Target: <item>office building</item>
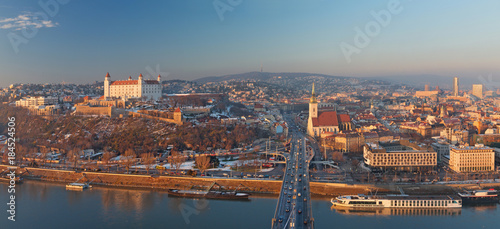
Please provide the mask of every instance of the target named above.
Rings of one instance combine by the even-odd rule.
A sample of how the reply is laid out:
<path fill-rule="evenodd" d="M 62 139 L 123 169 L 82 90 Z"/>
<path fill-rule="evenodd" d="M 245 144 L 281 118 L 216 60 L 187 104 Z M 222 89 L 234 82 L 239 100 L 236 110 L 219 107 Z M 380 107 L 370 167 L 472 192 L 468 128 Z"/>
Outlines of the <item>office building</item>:
<path fill-rule="evenodd" d="M 459 81 L 458 77 L 454 77 L 453 86 L 453 96 L 458 96 L 459 94 Z"/>
<path fill-rule="evenodd" d="M 476 96 L 477 97 L 482 99 L 483 97 L 483 85 L 481 84 L 474 84 L 472 87 L 472 95 Z"/>
<path fill-rule="evenodd" d="M 452 146 L 450 148 L 450 156 L 449 167 L 454 171 L 459 173 L 464 172 L 483 172 L 494 171 L 495 165 L 495 152 L 493 148 L 487 147 L 483 145 L 477 145 L 475 146 L 458 146 L 460 147 Z"/>

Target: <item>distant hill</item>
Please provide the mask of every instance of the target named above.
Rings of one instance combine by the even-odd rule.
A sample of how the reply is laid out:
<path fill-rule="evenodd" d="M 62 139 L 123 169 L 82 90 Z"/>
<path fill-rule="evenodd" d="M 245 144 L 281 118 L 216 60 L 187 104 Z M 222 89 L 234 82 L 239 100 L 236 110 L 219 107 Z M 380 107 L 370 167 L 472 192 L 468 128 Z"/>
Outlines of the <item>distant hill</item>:
<path fill-rule="evenodd" d="M 283 79 L 291 79 L 312 76 L 316 76 L 328 78 L 351 78 L 349 77 L 344 77 L 327 75 L 323 74 L 309 73 L 282 73 L 260 72 L 247 72 L 249 73 L 233 74 L 221 76 L 215 76 L 203 77 L 193 81 L 199 83 L 216 82 L 220 82 L 234 80 L 240 81 L 247 80 L 268 81 L 274 78 L 279 77 Z"/>
<path fill-rule="evenodd" d="M 383 80 L 391 83 L 398 84 L 403 84 L 416 87 L 424 87 L 427 83 L 431 88 L 435 88 L 436 85 L 443 89 L 451 89 L 453 84 L 453 76 L 448 76 L 432 75 L 428 74 L 426 75 L 413 75 L 391 76 L 386 76 L 368 77 L 365 79 L 379 80 Z M 476 83 L 480 83 L 478 79 L 472 78 L 459 77 L 460 89 L 462 90 L 470 87 Z"/>

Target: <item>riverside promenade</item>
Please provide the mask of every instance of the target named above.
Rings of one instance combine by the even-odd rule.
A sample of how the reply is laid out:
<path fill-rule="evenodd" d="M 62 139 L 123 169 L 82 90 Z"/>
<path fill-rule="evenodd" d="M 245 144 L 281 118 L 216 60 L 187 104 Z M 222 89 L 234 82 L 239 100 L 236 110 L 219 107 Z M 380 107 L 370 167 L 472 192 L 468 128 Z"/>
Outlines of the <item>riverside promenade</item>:
<path fill-rule="evenodd" d="M 176 189 L 203 189 L 209 187 L 214 181 L 221 185 L 226 190 L 233 190 L 237 188 L 241 191 L 253 193 L 269 194 L 278 195 L 281 188 L 282 180 L 276 180 L 253 178 L 242 179 L 230 178 L 208 177 L 188 177 L 148 175 L 119 174 L 100 172 L 77 172 L 73 171 L 26 167 L 16 169 L 16 174 L 22 174 L 23 179 L 29 179 L 54 182 L 67 183 L 74 182 L 83 177 L 82 182 L 87 182 L 93 180 L 92 185 L 96 185 L 127 188 L 137 188 L 161 190 Z M 367 194 L 375 192 L 382 193 L 399 193 L 400 188 L 404 189 L 407 194 L 453 194 L 458 190 L 464 188 L 475 189 L 485 187 L 500 187 L 500 182 L 491 180 L 487 183 L 475 181 L 471 181 L 453 182 L 440 182 L 433 184 L 416 184 L 400 183 L 378 184 L 358 184 L 340 183 L 310 182 L 310 190 L 312 195 L 317 196 L 334 196 L 348 194 Z M 4 165 L 0 165 L 0 172 L 8 168 Z"/>

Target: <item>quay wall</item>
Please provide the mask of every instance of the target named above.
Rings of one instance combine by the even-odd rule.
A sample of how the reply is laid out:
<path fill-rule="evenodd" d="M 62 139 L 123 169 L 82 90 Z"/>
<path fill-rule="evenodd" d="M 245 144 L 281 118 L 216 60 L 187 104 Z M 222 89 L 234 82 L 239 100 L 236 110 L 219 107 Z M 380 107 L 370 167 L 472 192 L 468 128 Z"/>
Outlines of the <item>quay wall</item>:
<path fill-rule="evenodd" d="M 22 174 L 23 178 L 46 181 L 68 183 L 75 182 L 81 178 L 80 182 L 87 182 L 92 181 L 92 185 L 106 186 L 128 188 L 140 188 L 164 190 L 171 189 L 207 189 L 214 181 L 223 186 L 223 190 L 238 190 L 252 193 L 273 194 L 279 194 L 281 187 L 282 181 L 278 180 L 252 179 L 216 178 L 208 177 L 184 177 L 119 174 L 95 172 L 79 172 L 63 170 L 23 167 L 25 168 L 18 168 L 17 174 Z M 500 187 L 500 183 L 495 183 L 481 184 L 479 188 L 476 183 L 462 184 L 428 184 L 424 185 L 412 184 L 358 184 L 336 183 L 310 182 L 310 190 L 312 195 L 333 196 L 351 194 L 388 193 L 398 193 L 401 189 L 408 194 L 456 194 L 457 191 L 463 188 L 474 189 L 489 187 Z M 0 172 L 7 169 L 7 166 L 0 165 Z"/>
<path fill-rule="evenodd" d="M 160 176 L 141 175 L 92 172 L 79 172 L 63 170 L 23 167 L 25 168 L 18 168 L 17 174 L 23 174 L 23 179 L 30 179 L 46 181 L 68 183 L 75 182 L 81 178 L 80 182 L 87 182 L 92 181 L 92 185 L 110 186 L 128 188 L 142 188 L 166 190 L 169 189 L 200 189 L 207 188 L 215 181 L 226 190 L 234 190 L 237 188 L 241 191 L 266 194 L 279 194 L 282 182 L 281 180 L 251 179 L 218 178 L 206 177 L 186 177 Z M 372 189 L 371 185 L 354 185 L 311 182 L 310 185 L 311 194 L 318 195 L 334 195 L 354 193 L 367 193 L 367 190 Z M 7 169 L 7 166 L 0 165 L 0 171 Z"/>

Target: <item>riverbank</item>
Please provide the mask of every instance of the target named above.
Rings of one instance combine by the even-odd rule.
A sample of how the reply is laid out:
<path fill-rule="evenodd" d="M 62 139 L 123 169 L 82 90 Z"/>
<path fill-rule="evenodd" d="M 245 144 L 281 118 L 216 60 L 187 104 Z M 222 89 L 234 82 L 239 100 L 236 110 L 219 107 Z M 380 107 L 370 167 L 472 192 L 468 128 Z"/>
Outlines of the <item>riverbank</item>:
<path fill-rule="evenodd" d="M 68 183 L 74 182 L 80 179 L 80 182 L 87 182 L 92 181 L 92 185 L 126 188 L 135 188 L 160 190 L 177 189 L 206 189 L 211 186 L 214 182 L 222 186 L 223 190 L 238 190 L 244 192 L 275 195 L 279 194 L 282 181 L 278 180 L 256 179 L 238 179 L 203 177 L 187 177 L 157 176 L 122 174 L 103 173 L 97 172 L 80 172 L 61 170 L 24 167 L 26 168 L 18 168 L 16 174 L 24 174 L 22 178 L 35 180 Z M 464 188 L 469 188 L 473 189 L 489 187 L 500 188 L 500 183 L 493 183 L 483 184 L 480 188 L 476 183 L 462 184 L 428 184 L 424 185 L 410 184 L 358 184 L 334 183 L 310 182 L 310 190 L 312 195 L 321 196 L 333 196 L 349 194 L 358 194 L 362 193 L 367 194 L 376 192 L 381 193 L 399 193 L 400 188 L 409 194 L 426 194 L 430 195 L 443 194 L 456 194 L 457 190 Z M 0 165 L 0 170 L 5 170 L 8 166 Z"/>

